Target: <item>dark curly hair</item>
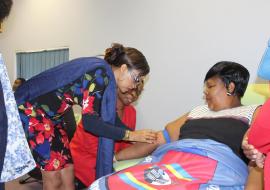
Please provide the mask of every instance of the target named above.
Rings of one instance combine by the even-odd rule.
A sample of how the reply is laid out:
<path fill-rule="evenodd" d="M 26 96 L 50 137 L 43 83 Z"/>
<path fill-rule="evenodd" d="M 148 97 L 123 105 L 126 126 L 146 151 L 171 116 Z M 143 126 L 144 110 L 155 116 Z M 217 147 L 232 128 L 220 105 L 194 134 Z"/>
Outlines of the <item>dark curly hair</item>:
<path fill-rule="evenodd" d="M 113 43 L 111 47 L 106 49 L 104 59 L 111 65 L 116 66 L 114 67 L 119 67 L 124 64 L 125 64 L 129 67 L 128 68 L 137 70 L 140 72 L 140 76 L 144 76 L 148 74 L 150 71 L 150 69 L 147 61 L 144 55 L 138 50 L 134 48 L 130 47 L 125 47 L 122 45 L 117 43 Z"/>
<path fill-rule="evenodd" d="M 7 17 L 9 15 L 13 2 L 12 0 L 0 0 L 0 22 L 2 22 L 6 16 Z"/>
<path fill-rule="evenodd" d="M 240 64 L 234 62 L 226 61 L 222 61 L 215 64 L 215 65 L 210 68 L 205 77 L 204 82 L 208 80 L 210 78 L 217 76 L 223 81 L 227 89 L 231 82 L 235 84 L 235 89 L 233 93 L 233 94 L 238 96 L 239 98 L 243 97 L 244 94 L 248 84 L 249 78 L 249 72 L 245 67 Z"/>

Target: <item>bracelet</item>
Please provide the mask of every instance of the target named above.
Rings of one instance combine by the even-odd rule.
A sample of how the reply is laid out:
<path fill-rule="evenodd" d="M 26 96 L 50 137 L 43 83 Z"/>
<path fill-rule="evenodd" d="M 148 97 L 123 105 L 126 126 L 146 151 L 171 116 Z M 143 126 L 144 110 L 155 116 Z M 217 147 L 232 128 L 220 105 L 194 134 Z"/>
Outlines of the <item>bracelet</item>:
<path fill-rule="evenodd" d="M 129 140 L 130 136 L 130 131 L 128 130 L 125 131 L 125 135 L 123 139 L 124 140 Z"/>
<path fill-rule="evenodd" d="M 165 128 L 162 132 L 163 135 L 166 142 L 166 143 L 170 143 L 171 141 L 170 136 L 167 130 Z"/>

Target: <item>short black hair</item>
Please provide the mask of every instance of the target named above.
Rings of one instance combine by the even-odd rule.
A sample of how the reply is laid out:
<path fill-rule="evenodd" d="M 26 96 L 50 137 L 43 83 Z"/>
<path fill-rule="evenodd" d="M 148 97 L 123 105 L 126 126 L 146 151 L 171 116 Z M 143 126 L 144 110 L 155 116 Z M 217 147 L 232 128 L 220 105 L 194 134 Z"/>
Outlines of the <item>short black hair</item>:
<path fill-rule="evenodd" d="M 12 0 L 0 0 L 0 22 L 2 22 L 6 16 L 7 17 L 9 15 L 13 2 Z"/>
<path fill-rule="evenodd" d="M 215 64 L 215 65 L 210 68 L 205 77 L 204 81 L 205 83 L 208 79 L 216 76 L 220 78 L 224 83 L 227 89 L 229 85 L 232 81 L 235 85 L 235 88 L 233 93 L 231 94 L 237 95 L 240 99 L 244 94 L 247 87 L 250 75 L 248 70 L 242 65 L 238 63 L 229 61 L 222 61 Z"/>

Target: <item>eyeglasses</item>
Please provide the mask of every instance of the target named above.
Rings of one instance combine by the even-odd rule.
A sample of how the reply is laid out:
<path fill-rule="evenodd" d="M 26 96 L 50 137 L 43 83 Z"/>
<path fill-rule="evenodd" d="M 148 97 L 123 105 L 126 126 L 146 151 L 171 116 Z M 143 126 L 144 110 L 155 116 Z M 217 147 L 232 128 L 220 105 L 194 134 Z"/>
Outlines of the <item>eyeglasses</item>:
<path fill-rule="evenodd" d="M 140 84 L 141 83 L 141 79 L 139 75 L 135 75 L 132 71 L 133 70 L 128 69 L 130 70 L 128 70 L 133 81 L 136 86 Z"/>

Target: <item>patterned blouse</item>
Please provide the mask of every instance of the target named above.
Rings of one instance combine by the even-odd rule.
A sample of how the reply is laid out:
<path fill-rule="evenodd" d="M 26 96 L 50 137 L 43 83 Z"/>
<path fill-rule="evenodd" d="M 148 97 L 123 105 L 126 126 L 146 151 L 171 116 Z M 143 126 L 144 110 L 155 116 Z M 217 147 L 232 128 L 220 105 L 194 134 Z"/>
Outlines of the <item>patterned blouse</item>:
<path fill-rule="evenodd" d="M 64 167 L 66 163 L 70 163 L 71 161 L 67 136 L 63 129 L 65 127 L 63 115 L 75 104 L 82 106 L 82 120 L 84 129 L 94 134 L 94 135 L 106 137 L 118 140 L 123 138 L 126 129 L 116 127 L 106 123 L 100 118 L 101 108 L 101 104 L 104 92 L 109 82 L 105 69 L 101 68 L 96 68 L 96 69 L 88 72 L 74 81 L 60 88 L 26 102 L 22 105 L 19 106 L 21 117 L 27 133 L 29 143 L 33 151 L 35 159 L 39 167 L 46 170 L 51 171 L 60 169 Z M 58 160 L 56 165 L 54 160 Z"/>
<path fill-rule="evenodd" d="M 3 62 L 2 57 L 0 53 L 0 76 L 2 89 L 0 89 L 3 93 L 4 99 L 5 110 L 7 118 L 7 126 L 3 123 L 0 124 L 0 127 L 8 127 L 7 134 L 0 133 L 0 139 L 4 138 L 4 135 L 7 135 L 7 141 L 6 150 L 5 154 L 3 167 L 1 175 L 0 182 L 6 182 L 17 178 L 27 173 L 35 167 L 35 162 L 32 156 L 26 140 L 21 121 L 19 116 L 17 107 L 11 87 L 6 68 Z M 4 154 L 2 151 L 0 154 Z"/>

